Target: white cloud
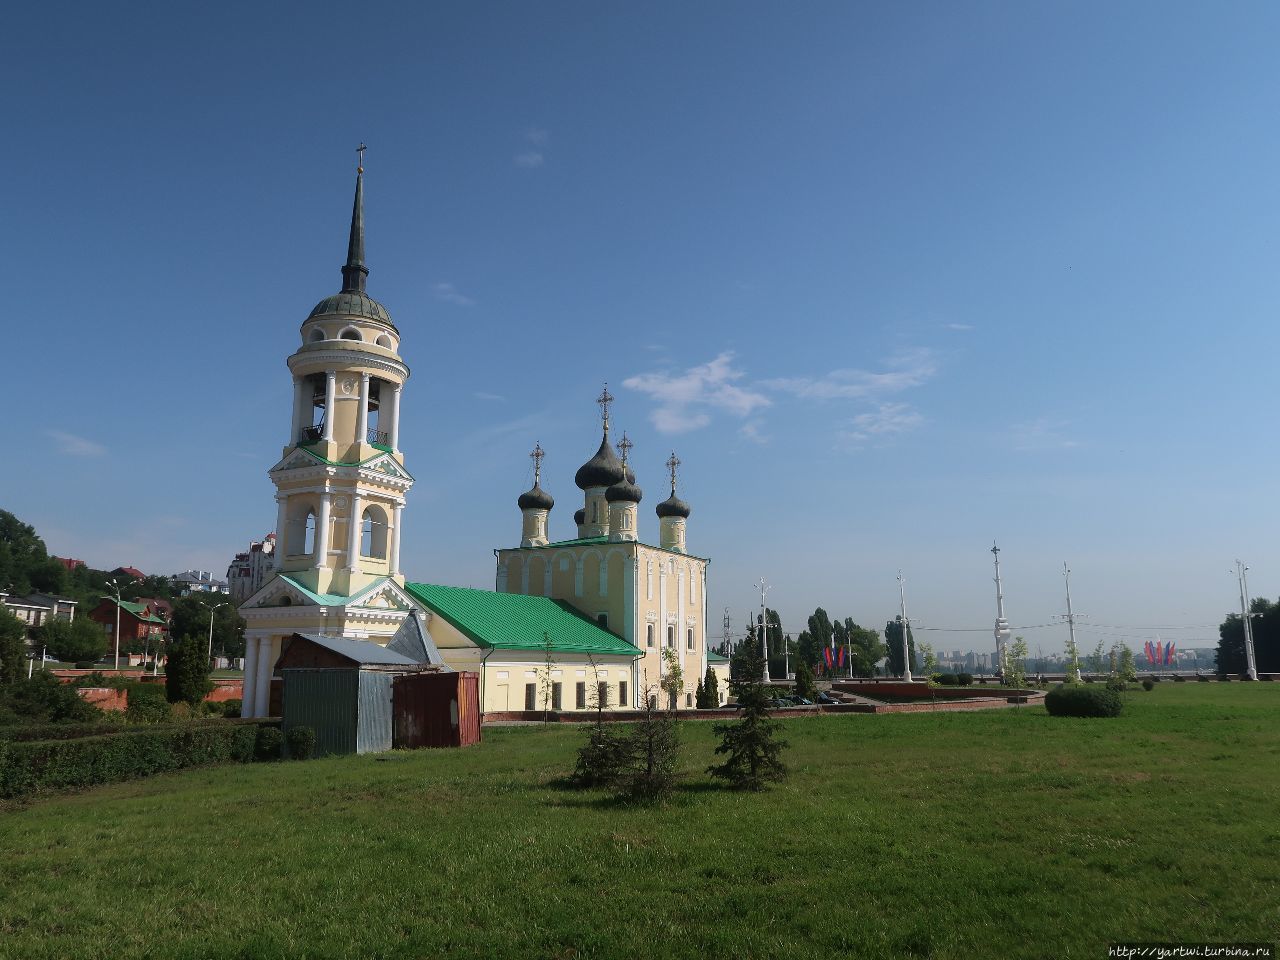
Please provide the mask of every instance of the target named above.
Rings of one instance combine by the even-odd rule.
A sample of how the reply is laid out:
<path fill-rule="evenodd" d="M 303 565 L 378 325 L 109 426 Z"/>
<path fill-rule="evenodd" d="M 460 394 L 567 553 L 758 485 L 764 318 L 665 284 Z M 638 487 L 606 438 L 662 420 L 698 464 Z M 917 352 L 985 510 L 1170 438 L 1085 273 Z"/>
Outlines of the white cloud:
<path fill-rule="evenodd" d="M 849 423 L 850 428 L 841 434 L 844 439 L 856 443 L 860 443 L 876 437 L 885 437 L 901 434 L 917 428 L 924 422 L 923 416 L 905 403 L 879 403 L 876 410 L 855 416 Z"/>
<path fill-rule="evenodd" d="M 549 131 L 541 128 L 530 128 L 526 133 L 526 138 L 529 143 L 536 145 L 545 145 L 549 140 Z"/>
<path fill-rule="evenodd" d="M 850 368 L 834 370 L 820 377 L 775 378 L 761 382 L 762 387 L 792 394 L 803 399 L 872 399 L 922 385 L 937 372 L 937 363 L 933 353 L 924 347 L 895 355 L 884 363 L 885 370 L 878 372 Z"/>
<path fill-rule="evenodd" d="M 481 391 L 477 391 L 473 393 L 474 398 L 484 401 L 502 401 L 506 398 L 497 394 Z"/>
<path fill-rule="evenodd" d="M 624 387 L 647 394 L 659 402 L 650 417 L 655 426 L 661 433 L 683 433 L 709 425 L 711 419 L 709 410 L 720 410 L 741 417 L 749 416 L 753 411 L 771 404 L 770 398 L 753 389 L 734 384 L 745 375 L 732 367 L 733 353 L 725 351 L 708 363 L 699 365 L 677 374 L 652 373 L 633 376 L 624 381 Z"/>
<path fill-rule="evenodd" d="M 544 156 L 540 151 L 532 150 L 517 153 L 514 158 L 514 163 L 518 166 L 528 168 L 534 168 L 542 166 L 544 162 Z"/>
<path fill-rule="evenodd" d="M 1071 449 L 1081 447 L 1081 442 L 1066 435 L 1064 431 L 1068 424 L 1063 421 L 1057 421 L 1043 417 L 1035 420 L 1012 425 L 1013 448 L 1023 451 L 1037 451 Z"/>
<path fill-rule="evenodd" d="M 973 325 L 962 323 L 947 323 L 945 328 L 955 331 L 966 332 L 971 331 L 975 328 Z"/>
<path fill-rule="evenodd" d="M 436 299 L 459 306 L 470 307 L 476 303 L 473 299 L 462 294 L 450 283 L 441 282 L 434 285 L 433 290 Z"/>
<path fill-rule="evenodd" d="M 770 438 L 761 432 L 761 421 L 753 420 L 746 423 L 741 427 L 739 433 L 746 439 L 758 444 L 764 445 L 768 443 Z"/>
<path fill-rule="evenodd" d="M 105 447 L 95 442 L 66 432 L 51 429 L 48 434 L 58 445 L 59 451 L 70 456 L 85 457 L 95 457 L 104 455 L 106 451 Z"/>

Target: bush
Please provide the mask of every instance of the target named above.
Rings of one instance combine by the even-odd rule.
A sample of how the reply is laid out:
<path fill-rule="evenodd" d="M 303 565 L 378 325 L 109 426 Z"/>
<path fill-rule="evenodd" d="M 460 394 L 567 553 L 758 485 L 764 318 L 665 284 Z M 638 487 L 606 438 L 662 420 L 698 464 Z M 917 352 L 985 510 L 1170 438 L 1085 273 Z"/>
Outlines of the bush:
<path fill-rule="evenodd" d="M 1145 678 L 1141 681 L 1141 685 L 1144 690 L 1149 692 L 1153 690 L 1155 683 L 1151 678 Z"/>
<path fill-rule="evenodd" d="M 260 761 L 272 761 L 280 759 L 282 751 L 283 737 L 278 727 L 272 726 L 263 726 L 258 728 L 254 750 L 255 758 Z"/>
<path fill-rule="evenodd" d="M 308 760 L 314 755 L 316 743 L 316 732 L 311 726 L 298 725 L 290 728 L 285 735 L 285 740 L 289 757 L 295 760 Z"/>
<path fill-rule="evenodd" d="M 576 786 L 586 788 L 613 787 L 630 763 L 630 745 L 626 735 L 602 723 L 596 723 L 589 728 L 586 743 L 579 749 L 574 770 L 569 780 Z"/>
<path fill-rule="evenodd" d="M 241 716 L 242 710 L 242 700 L 238 699 L 232 699 L 214 705 L 220 707 L 224 717 L 231 718 L 237 718 Z"/>
<path fill-rule="evenodd" d="M 38 724 L 55 723 L 85 723 L 101 719 L 102 712 L 81 698 L 70 684 L 64 684 L 47 671 L 36 671 L 30 679 L 22 678 L 12 683 L 0 685 L 0 717 L 6 718 L 1 722 Z"/>
<path fill-rule="evenodd" d="M 161 687 L 159 696 L 151 696 L 132 689 L 128 691 L 128 699 L 125 717 L 130 723 L 141 724 L 155 724 L 166 723 L 172 719 L 172 707 L 163 697 L 163 691 Z"/>
<path fill-rule="evenodd" d="M 1226 674 L 1222 674 L 1217 677 L 1219 682 L 1232 682 L 1232 677 Z"/>
<path fill-rule="evenodd" d="M 1068 686 L 1062 685 L 1051 690 L 1045 697 L 1045 705 L 1050 715 L 1057 716 L 1092 717 L 1112 717 L 1120 715 L 1123 705 L 1122 699 L 1114 690 L 1089 688 L 1081 685 Z"/>
<path fill-rule="evenodd" d="M 1120 677 L 1113 675 L 1106 681 L 1106 690 L 1115 693 L 1123 693 L 1127 688 L 1125 681 Z"/>
<path fill-rule="evenodd" d="M 1178 675 L 1174 675 L 1172 679 L 1175 682 L 1179 683 L 1186 682 L 1186 678 Z"/>
<path fill-rule="evenodd" d="M 219 723 L 133 730 L 71 740 L 48 740 L 32 742 L 0 742 L 0 798 L 14 798 L 47 791 L 88 786 L 137 778 L 193 766 L 227 762 L 249 762 L 254 757 L 257 734 L 263 727 L 261 722 Z"/>
<path fill-rule="evenodd" d="M 97 661 L 79 661 L 74 664 L 75 669 L 94 669 L 97 665 Z"/>
<path fill-rule="evenodd" d="M 960 686 L 970 686 L 974 683 L 974 678 L 972 674 L 963 672 L 956 674 L 956 683 Z"/>
<path fill-rule="evenodd" d="M 938 683 L 943 686 L 957 686 L 959 683 L 959 679 L 956 674 L 946 673 L 938 675 Z"/>

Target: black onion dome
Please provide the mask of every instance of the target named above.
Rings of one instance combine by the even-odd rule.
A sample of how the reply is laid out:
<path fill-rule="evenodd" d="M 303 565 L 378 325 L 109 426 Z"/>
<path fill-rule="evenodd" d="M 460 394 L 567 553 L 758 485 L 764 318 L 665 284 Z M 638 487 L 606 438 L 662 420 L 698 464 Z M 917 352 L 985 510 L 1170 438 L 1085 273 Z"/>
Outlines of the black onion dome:
<path fill-rule="evenodd" d="M 624 467 L 605 436 L 597 453 L 578 470 L 575 476 L 575 484 L 584 491 L 594 487 L 609 487 L 625 479 Z"/>
<path fill-rule="evenodd" d="M 585 524 L 585 508 L 579 508 L 574 515 L 574 521 L 576 525 L 581 526 Z"/>
<path fill-rule="evenodd" d="M 634 472 L 627 468 L 628 477 L 622 481 L 613 485 L 606 490 L 605 497 L 609 503 L 620 502 L 640 503 L 643 495 L 641 489 L 635 484 Z"/>
<path fill-rule="evenodd" d="M 552 510 L 554 503 L 554 498 L 536 483 L 533 488 L 521 494 L 518 500 L 518 505 L 521 510 L 530 509 Z"/>
<path fill-rule="evenodd" d="M 673 492 L 668 499 L 658 504 L 655 509 L 658 518 L 677 517 L 687 519 L 691 512 L 690 506 Z"/>

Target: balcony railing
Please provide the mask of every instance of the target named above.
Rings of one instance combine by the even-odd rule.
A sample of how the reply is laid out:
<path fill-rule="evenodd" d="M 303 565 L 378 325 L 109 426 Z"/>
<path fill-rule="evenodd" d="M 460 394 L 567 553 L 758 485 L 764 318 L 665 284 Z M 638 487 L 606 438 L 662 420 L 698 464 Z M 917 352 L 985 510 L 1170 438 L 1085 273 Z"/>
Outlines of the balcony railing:
<path fill-rule="evenodd" d="M 367 442 L 376 446 L 389 446 L 389 432 L 371 428 L 368 431 Z"/>
<path fill-rule="evenodd" d="M 297 442 L 303 444 L 319 442 L 323 436 L 323 426 L 310 426 L 302 429 L 299 433 Z"/>

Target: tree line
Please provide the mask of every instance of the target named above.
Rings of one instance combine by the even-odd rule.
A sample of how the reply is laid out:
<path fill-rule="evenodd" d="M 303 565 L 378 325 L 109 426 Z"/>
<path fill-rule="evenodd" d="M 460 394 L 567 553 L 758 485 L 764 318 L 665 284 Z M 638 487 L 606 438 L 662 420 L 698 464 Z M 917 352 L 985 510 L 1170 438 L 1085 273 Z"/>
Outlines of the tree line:
<path fill-rule="evenodd" d="M 883 633 L 861 626 L 850 617 L 833 619 L 824 608 L 819 607 L 807 619 L 805 628 L 794 638 L 783 631 L 778 611 L 766 608 L 763 625 L 758 614 L 751 621 L 745 636 L 734 643 L 730 655 L 731 676 L 742 676 L 747 651 L 760 656 L 762 630 L 767 651 L 770 676 L 782 678 L 787 667 L 794 673 L 802 666 L 813 674 L 840 677 L 871 677 L 877 674 L 878 665 L 883 661 L 889 675 L 902 675 L 905 667 L 900 618 L 888 621 Z M 831 649 L 836 657 L 843 649 L 846 662 L 833 669 L 826 666 L 825 651 Z M 916 664 L 916 649 L 913 631 L 907 626 L 907 643 L 912 664 Z"/>

